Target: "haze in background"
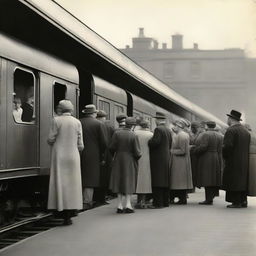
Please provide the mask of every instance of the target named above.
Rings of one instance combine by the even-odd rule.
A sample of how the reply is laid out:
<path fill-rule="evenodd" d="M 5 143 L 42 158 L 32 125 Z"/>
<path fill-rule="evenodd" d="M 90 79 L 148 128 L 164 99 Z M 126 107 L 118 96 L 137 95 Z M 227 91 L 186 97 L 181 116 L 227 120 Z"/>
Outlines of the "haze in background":
<path fill-rule="evenodd" d="M 171 46 L 171 35 L 177 33 L 184 34 L 184 48 L 192 48 L 194 42 L 199 43 L 201 49 L 241 48 L 246 50 L 248 57 L 256 57 L 256 0 L 153 0 L 71 0 L 55 0 L 104 38 L 118 48 L 124 48 L 127 44 L 131 45 L 131 38 L 138 35 L 138 27 L 145 27 L 145 36 L 154 37 L 160 43 L 166 42 L 169 48 Z"/>

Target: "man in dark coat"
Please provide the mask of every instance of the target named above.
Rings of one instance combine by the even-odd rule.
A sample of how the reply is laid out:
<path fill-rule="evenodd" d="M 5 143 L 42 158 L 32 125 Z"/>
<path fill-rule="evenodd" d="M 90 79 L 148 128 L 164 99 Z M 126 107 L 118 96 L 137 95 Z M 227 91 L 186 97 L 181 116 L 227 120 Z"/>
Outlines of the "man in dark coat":
<path fill-rule="evenodd" d="M 104 125 L 103 123 L 96 119 L 97 111 L 94 105 L 91 104 L 84 107 L 86 108 L 82 111 L 85 115 L 85 117 L 81 119 L 82 129 L 83 129 L 84 149 L 81 156 L 81 165 L 82 181 L 84 201 L 84 208 L 88 209 L 92 207 L 94 189 L 100 187 L 100 174 L 101 166 L 104 156 L 104 154 L 107 144 Z"/>
<path fill-rule="evenodd" d="M 109 204 L 106 202 L 106 198 L 108 190 L 110 177 L 111 167 L 112 157 L 108 147 L 105 150 L 104 157 L 103 161 L 101 165 L 100 182 L 100 187 L 96 192 L 95 190 L 94 197 L 95 201 L 105 204 Z M 110 120 L 106 120 L 107 114 L 105 111 L 101 110 L 100 109 L 97 113 L 97 120 L 101 121 L 104 125 L 107 144 L 107 146 L 109 146 L 112 136 L 115 130 L 114 128 L 109 121 Z"/>
<path fill-rule="evenodd" d="M 206 122 L 207 127 L 207 131 L 203 133 L 202 138 L 201 136 L 200 144 L 195 146 L 193 150 L 197 157 L 198 158 L 197 163 L 197 172 L 196 187 L 205 187 L 205 201 L 198 203 L 204 205 L 212 205 L 214 197 L 219 195 L 219 189 L 221 185 L 221 177 L 222 155 L 222 137 L 219 133 L 215 131 L 216 123 L 212 121 Z"/>
<path fill-rule="evenodd" d="M 227 206 L 229 208 L 236 208 L 247 207 L 247 200 L 248 178 L 249 154 L 250 135 L 246 128 L 240 124 L 241 118 L 241 113 L 237 111 L 233 110 L 228 115 L 228 125 L 230 126 L 227 130 L 224 137 L 223 146 L 223 156 L 225 161 L 225 165 L 223 175 L 223 189 L 226 190 L 226 201 L 233 203 Z"/>
<path fill-rule="evenodd" d="M 32 122 L 33 120 L 33 97 L 29 97 L 26 102 L 23 102 L 21 106 L 21 107 L 23 110 L 21 118 L 23 122 Z"/>
<path fill-rule="evenodd" d="M 153 137 L 148 142 L 150 149 L 150 156 L 151 172 L 152 184 L 153 204 L 153 208 L 169 207 L 169 189 L 170 181 L 169 183 L 170 171 L 170 153 L 172 142 L 172 138 L 170 129 L 166 127 L 166 118 L 164 114 L 160 112 L 156 112 L 156 124 L 157 126 L 154 131 Z"/>

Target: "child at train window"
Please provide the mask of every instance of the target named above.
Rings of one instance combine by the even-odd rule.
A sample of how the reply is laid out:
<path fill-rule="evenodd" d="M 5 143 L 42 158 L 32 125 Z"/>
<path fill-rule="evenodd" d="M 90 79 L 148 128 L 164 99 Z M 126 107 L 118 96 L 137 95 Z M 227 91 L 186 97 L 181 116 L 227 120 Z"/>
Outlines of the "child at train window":
<path fill-rule="evenodd" d="M 21 118 L 23 113 L 23 109 L 21 107 L 21 99 L 16 97 L 15 97 L 13 101 L 13 115 L 15 122 L 20 123 L 22 123 L 22 119 Z"/>

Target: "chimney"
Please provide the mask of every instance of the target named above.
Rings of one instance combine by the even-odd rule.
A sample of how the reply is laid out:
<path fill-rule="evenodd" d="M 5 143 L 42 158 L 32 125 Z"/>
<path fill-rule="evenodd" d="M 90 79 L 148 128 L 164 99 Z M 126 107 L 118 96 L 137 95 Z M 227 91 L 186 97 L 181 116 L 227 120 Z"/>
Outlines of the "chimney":
<path fill-rule="evenodd" d="M 183 35 L 179 34 L 174 34 L 176 35 L 172 35 L 172 49 L 177 50 L 182 50 L 183 48 Z"/>
<path fill-rule="evenodd" d="M 193 44 L 193 49 L 198 50 L 198 44 L 196 43 Z"/>
<path fill-rule="evenodd" d="M 162 43 L 162 49 L 167 49 L 167 43 Z"/>
<path fill-rule="evenodd" d="M 139 36 L 140 38 L 145 37 L 144 34 L 144 28 L 139 28 Z"/>
<path fill-rule="evenodd" d="M 158 49 L 158 42 L 159 41 L 155 40 L 153 42 L 153 47 L 154 49 Z"/>

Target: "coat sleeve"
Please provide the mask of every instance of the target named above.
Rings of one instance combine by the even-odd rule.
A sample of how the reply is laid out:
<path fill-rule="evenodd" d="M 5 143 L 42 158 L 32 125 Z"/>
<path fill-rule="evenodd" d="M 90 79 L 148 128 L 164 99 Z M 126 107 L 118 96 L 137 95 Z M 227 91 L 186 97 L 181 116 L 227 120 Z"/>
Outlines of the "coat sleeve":
<path fill-rule="evenodd" d="M 155 128 L 153 136 L 149 141 L 148 144 L 150 148 L 153 148 L 158 146 L 159 144 L 160 146 L 162 136 L 160 130 L 157 128 Z"/>
<path fill-rule="evenodd" d="M 135 159 L 139 159 L 140 158 L 142 154 L 141 155 L 141 150 L 139 140 L 137 135 L 135 133 L 135 137 L 133 145 L 133 152 Z"/>
<path fill-rule="evenodd" d="M 55 142 L 58 134 L 58 129 L 57 122 L 55 118 L 53 118 L 51 124 L 48 138 L 47 140 L 48 144 L 52 146 Z"/>
<path fill-rule="evenodd" d="M 84 148 L 83 137 L 82 126 L 80 120 L 78 123 L 78 133 L 77 146 L 79 151 L 82 151 Z"/>
<path fill-rule="evenodd" d="M 223 158 L 228 158 L 228 157 L 231 153 L 233 151 L 234 145 L 234 141 L 235 139 L 234 134 L 231 130 L 227 130 L 224 137 L 223 143 L 223 147 L 222 152 Z"/>
<path fill-rule="evenodd" d="M 110 141 L 109 147 L 109 151 L 110 151 L 113 156 L 115 152 L 116 152 L 117 148 L 117 136 L 116 132 L 115 132 L 112 137 Z"/>
<path fill-rule="evenodd" d="M 180 135 L 178 139 L 178 144 L 179 148 L 172 149 L 171 151 L 173 155 L 184 156 L 186 154 L 186 150 L 187 138 L 185 136 L 181 135 Z"/>
<path fill-rule="evenodd" d="M 197 154 L 195 155 L 200 155 L 207 151 L 207 150 L 209 143 L 209 138 L 207 134 L 203 134 L 201 138 L 200 139 L 199 143 L 193 148 L 193 153 Z"/>

